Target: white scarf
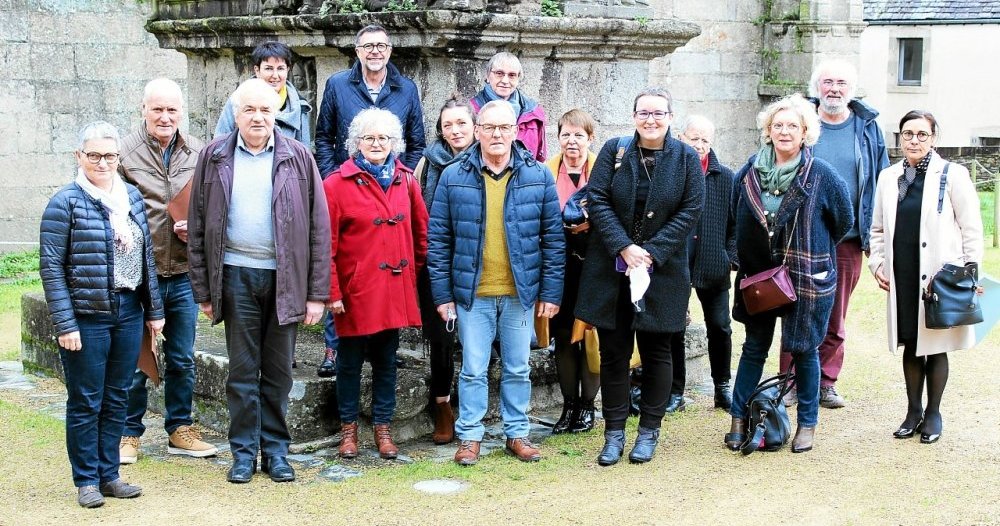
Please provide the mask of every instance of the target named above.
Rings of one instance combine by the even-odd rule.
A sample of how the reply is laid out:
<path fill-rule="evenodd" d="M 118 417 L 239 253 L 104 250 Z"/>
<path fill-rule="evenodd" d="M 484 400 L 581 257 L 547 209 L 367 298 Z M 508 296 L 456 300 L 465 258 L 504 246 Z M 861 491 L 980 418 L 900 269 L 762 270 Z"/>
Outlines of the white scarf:
<path fill-rule="evenodd" d="M 97 200 L 108 210 L 116 244 L 127 253 L 133 249 L 133 237 L 128 222 L 128 216 L 131 210 L 131 203 L 124 183 L 116 173 L 112 177 L 112 187 L 110 192 L 102 190 L 89 181 L 81 168 L 78 168 L 78 173 L 75 181 L 88 195 Z"/>

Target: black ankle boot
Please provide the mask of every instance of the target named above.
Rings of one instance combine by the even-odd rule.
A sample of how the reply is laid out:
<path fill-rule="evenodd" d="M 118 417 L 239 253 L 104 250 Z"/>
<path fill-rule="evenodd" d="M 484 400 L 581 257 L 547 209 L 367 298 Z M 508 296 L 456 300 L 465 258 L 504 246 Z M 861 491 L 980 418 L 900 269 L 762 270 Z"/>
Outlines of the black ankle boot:
<path fill-rule="evenodd" d="M 624 430 L 617 430 L 609 431 L 604 431 L 605 443 L 597 459 L 598 464 L 602 466 L 609 466 L 617 463 L 620 459 L 624 451 L 625 443 L 625 434 Z"/>
<path fill-rule="evenodd" d="M 573 433 L 587 432 L 593 429 L 595 420 L 595 409 L 593 400 L 586 402 L 580 402 L 570 427 L 569 431 Z"/>
<path fill-rule="evenodd" d="M 638 434 L 633 448 L 629 455 L 629 461 L 632 463 L 645 463 L 650 461 L 654 456 L 658 441 L 660 430 L 658 429 L 647 428 L 640 426 L 638 429 Z"/>
<path fill-rule="evenodd" d="M 578 405 L 576 400 L 572 399 L 563 402 L 563 409 L 560 417 L 553 426 L 552 431 L 553 434 L 560 434 L 569 432 L 575 417 L 578 411 L 577 407 Z"/>
<path fill-rule="evenodd" d="M 714 403 L 714 407 L 723 409 L 729 411 L 732 404 L 732 394 L 730 384 L 727 380 L 716 384 L 715 386 Z"/>

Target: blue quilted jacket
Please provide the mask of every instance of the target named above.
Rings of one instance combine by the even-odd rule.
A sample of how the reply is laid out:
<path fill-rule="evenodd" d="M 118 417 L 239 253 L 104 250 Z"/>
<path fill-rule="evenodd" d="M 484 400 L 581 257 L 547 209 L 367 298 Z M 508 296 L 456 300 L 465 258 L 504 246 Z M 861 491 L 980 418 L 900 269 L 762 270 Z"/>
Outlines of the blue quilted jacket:
<path fill-rule="evenodd" d="M 565 242 L 559 204 L 554 179 L 547 167 L 539 163 L 523 148 L 515 147 L 513 153 L 513 173 L 507 188 L 504 205 L 505 231 L 511 265 L 519 301 L 527 310 L 537 301 L 561 304 L 565 258 Z M 484 242 L 486 214 L 482 159 L 479 146 L 475 144 L 444 170 L 440 177 L 431 210 L 428 234 L 428 267 L 434 304 L 439 305 L 454 301 L 466 309 L 470 309 L 479 283 Z"/>
<path fill-rule="evenodd" d="M 47 303 L 56 332 L 60 335 L 79 330 L 75 319 L 78 314 L 108 314 L 112 312 L 111 292 L 114 278 L 114 237 L 107 210 L 74 182 L 61 188 L 50 200 L 43 214 L 40 229 L 40 272 Z M 152 244 L 147 222 L 143 198 L 135 187 L 126 183 L 131 204 L 131 217 L 144 233 L 144 258 L 143 279 L 138 290 L 145 309 L 145 320 L 163 319 L 164 315 L 158 287 Z"/>

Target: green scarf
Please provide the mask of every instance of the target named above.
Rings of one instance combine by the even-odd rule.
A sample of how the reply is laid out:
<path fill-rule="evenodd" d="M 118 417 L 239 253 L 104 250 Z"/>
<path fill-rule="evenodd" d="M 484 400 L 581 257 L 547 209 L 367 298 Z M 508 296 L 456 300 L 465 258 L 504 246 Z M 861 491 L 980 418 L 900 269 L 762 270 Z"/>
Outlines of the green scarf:
<path fill-rule="evenodd" d="M 769 223 L 779 209 L 784 196 L 798 172 L 802 156 L 797 156 L 792 160 L 784 164 L 776 165 L 776 158 L 773 145 L 764 145 L 759 150 L 753 165 L 759 176 L 761 191 L 761 199 L 765 209 L 768 213 Z"/>

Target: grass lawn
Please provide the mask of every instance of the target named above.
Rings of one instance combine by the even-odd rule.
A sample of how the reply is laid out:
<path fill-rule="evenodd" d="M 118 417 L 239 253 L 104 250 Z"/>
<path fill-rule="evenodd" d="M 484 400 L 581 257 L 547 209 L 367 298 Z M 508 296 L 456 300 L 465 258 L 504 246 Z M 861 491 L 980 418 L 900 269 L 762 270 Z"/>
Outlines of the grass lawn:
<path fill-rule="evenodd" d="M 38 394 L 59 395 L 59 383 L 42 379 L 36 394 L 0 390 L 0 441 L 6 454 L 0 476 L 0 525 L 57 524 L 294 524 L 298 525 L 385 524 L 724 524 L 751 521 L 762 524 L 996 524 L 997 482 L 1000 478 L 1000 434 L 996 433 L 1000 403 L 995 383 L 1000 374 L 1000 330 L 996 330 L 980 348 L 950 353 L 951 376 L 942 409 L 946 421 L 941 442 L 930 446 L 890 437 L 906 413 L 900 358 L 886 350 L 885 297 L 866 271 L 849 308 L 847 360 L 838 388 L 848 401 L 846 409 L 821 410 L 815 450 L 795 456 L 788 449 L 744 457 L 726 452 L 721 440 L 729 425 L 728 414 L 711 409 L 711 398 L 690 392 L 694 401 L 685 412 L 666 417 L 656 458 L 649 465 L 600 468 L 594 460 L 603 440 L 598 430 L 584 435 L 553 437 L 542 444 L 544 459 L 538 464 L 523 464 L 501 454 L 493 454 L 471 469 L 427 461 L 366 471 L 364 476 L 337 483 L 316 481 L 313 470 L 300 469 L 298 482 L 278 485 L 259 475 L 247 486 L 225 483 L 225 467 L 197 459 L 142 460 L 121 470 L 124 477 L 146 489 L 140 500 L 110 500 L 98 511 L 78 508 L 65 454 L 63 422 L 30 409 L 39 405 Z M 433 478 L 456 479 L 470 484 L 465 492 L 449 496 L 430 496 L 411 489 L 415 482 Z M 17 304 L 5 300 L 23 285 L 0 285 L 3 317 Z M 988 249 L 984 268 L 1000 276 L 1000 249 Z M 734 324 L 734 371 L 742 338 L 742 326 Z M 3 335 L 16 332 L 15 316 L 2 318 Z M 11 357 L 11 345 L 5 338 L 0 354 Z M 635 422 L 630 420 L 629 441 L 633 440 Z M 767 371 L 777 369 L 774 354 Z"/>

